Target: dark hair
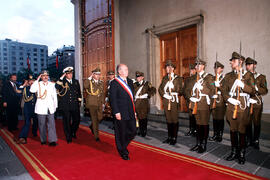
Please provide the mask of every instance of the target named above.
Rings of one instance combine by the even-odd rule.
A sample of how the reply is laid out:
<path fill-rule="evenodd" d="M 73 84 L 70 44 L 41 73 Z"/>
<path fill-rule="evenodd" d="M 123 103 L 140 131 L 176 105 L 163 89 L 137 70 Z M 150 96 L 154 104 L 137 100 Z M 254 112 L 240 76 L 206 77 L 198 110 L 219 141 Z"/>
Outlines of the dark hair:
<path fill-rule="evenodd" d="M 11 73 L 13 74 L 10 74 L 9 78 L 11 78 L 13 76 L 17 76 L 17 74 L 15 73 Z"/>

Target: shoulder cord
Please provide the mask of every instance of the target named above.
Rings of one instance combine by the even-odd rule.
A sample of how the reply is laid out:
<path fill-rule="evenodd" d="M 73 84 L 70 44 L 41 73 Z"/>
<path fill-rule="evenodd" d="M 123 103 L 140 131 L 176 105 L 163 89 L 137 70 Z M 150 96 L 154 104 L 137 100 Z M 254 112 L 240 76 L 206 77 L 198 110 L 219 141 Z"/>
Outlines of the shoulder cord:
<path fill-rule="evenodd" d="M 67 83 L 65 83 L 65 86 L 61 85 L 63 89 L 62 90 L 60 93 L 58 90 L 56 91 L 58 95 L 61 97 L 63 96 L 65 96 L 66 93 L 67 93 L 67 90 L 69 89 L 69 85 Z M 64 91 L 64 93 L 62 93 Z M 65 90 L 65 91 L 64 90 Z M 62 93 L 62 94 L 61 93 Z"/>
<path fill-rule="evenodd" d="M 45 99 L 47 95 L 47 90 L 45 88 L 44 94 L 40 96 L 36 97 L 40 99 Z M 39 85 L 39 93 L 37 94 L 41 94 L 41 90 L 40 83 L 38 83 Z"/>
<path fill-rule="evenodd" d="M 26 91 L 26 87 L 25 86 L 23 93 L 23 98 L 24 102 L 29 102 L 34 98 L 33 93 L 28 99 Z"/>
<path fill-rule="evenodd" d="M 95 96 L 99 95 L 99 90 L 98 88 L 96 92 L 93 92 L 93 87 L 91 79 L 90 82 L 90 93 L 87 88 L 86 91 L 89 95 L 94 95 Z"/>

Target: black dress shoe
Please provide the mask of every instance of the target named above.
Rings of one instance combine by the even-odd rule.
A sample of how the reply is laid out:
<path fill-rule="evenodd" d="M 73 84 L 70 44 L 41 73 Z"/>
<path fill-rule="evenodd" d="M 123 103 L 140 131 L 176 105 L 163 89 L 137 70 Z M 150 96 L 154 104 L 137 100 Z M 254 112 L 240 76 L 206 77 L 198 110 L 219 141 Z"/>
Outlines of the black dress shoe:
<path fill-rule="evenodd" d="M 72 133 L 72 138 L 77 139 L 77 137 L 75 133 Z"/>
<path fill-rule="evenodd" d="M 49 146 L 55 147 L 57 145 L 56 142 L 51 142 L 50 141 Z"/>
<path fill-rule="evenodd" d="M 41 145 L 45 145 L 47 143 L 45 142 L 41 142 Z"/>
<path fill-rule="evenodd" d="M 199 144 L 196 144 L 195 146 L 190 149 L 190 151 L 197 151 L 199 147 Z"/>
<path fill-rule="evenodd" d="M 123 155 L 121 156 L 123 160 L 130 160 L 129 156 L 127 155 Z"/>
<path fill-rule="evenodd" d="M 93 129 L 94 128 L 90 125 L 89 127 L 91 131 L 92 134 L 94 134 Z"/>
<path fill-rule="evenodd" d="M 98 138 L 94 139 L 97 141 L 95 142 L 100 142 L 100 139 Z"/>
<path fill-rule="evenodd" d="M 67 144 L 69 144 L 73 141 L 70 139 L 69 139 L 67 140 Z"/>
<path fill-rule="evenodd" d="M 37 137 L 37 134 L 33 134 L 33 137 Z"/>

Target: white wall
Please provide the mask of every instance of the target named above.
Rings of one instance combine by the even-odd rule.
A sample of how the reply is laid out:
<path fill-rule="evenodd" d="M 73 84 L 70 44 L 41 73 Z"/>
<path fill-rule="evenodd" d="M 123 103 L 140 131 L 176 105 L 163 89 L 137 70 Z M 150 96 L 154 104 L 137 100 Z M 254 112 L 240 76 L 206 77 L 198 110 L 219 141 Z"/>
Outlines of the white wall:
<path fill-rule="evenodd" d="M 120 0 L 119 6 L 120 16 L 120 61 L 129 65 L 131 77 L 134 77 L 135 70 L 140 70 L 146 73 L 146 79 L 149 79 L 146 72 L 150 69 L 147 57 L 147 36 L 144 32 L 146 28 L 150 28 L 154 25 L 157 26 L 165 24 L 188 17 L 200 14 L 204 15 L 204 25 L 203 50 L 204 58 L 208 63 L 207 71 L 213 73 L 213 65 L 215 61 L 216 52 L 218 52 L 218 60 L 222 62 L 225 66 L 225 73 L 230 71 L 229 59 L 233 51 L 239 51 L 240 39 L 242 43 L 242 54 L 246 57 L 253 56 L 253 50 L 256 50 L 256 59 L 258 63 L 257 71 L 270 77 L 268 58 L 270 55 L 270 0 L 166 0 Z M 270 95 L 264 96 L 264 112 L 270 113 Z M 157 58 L 156 62 L 161 61 Z"/>

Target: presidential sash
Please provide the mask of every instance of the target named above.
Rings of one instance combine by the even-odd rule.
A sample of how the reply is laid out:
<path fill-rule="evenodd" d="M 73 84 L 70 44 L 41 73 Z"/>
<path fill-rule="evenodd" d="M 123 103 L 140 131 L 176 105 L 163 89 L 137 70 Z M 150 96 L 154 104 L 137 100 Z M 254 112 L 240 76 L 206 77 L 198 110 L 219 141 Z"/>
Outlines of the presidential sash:
<path fill-rule="evenodd" d="M 122 87 L 128 94 L 132 102 L 134 112 L 135 114 L 135 106 L 133 100 L 133 94 L 130 88 L 127 83 L 124 82 L 120 77 L 116 77 L 115 79 Z"/>

